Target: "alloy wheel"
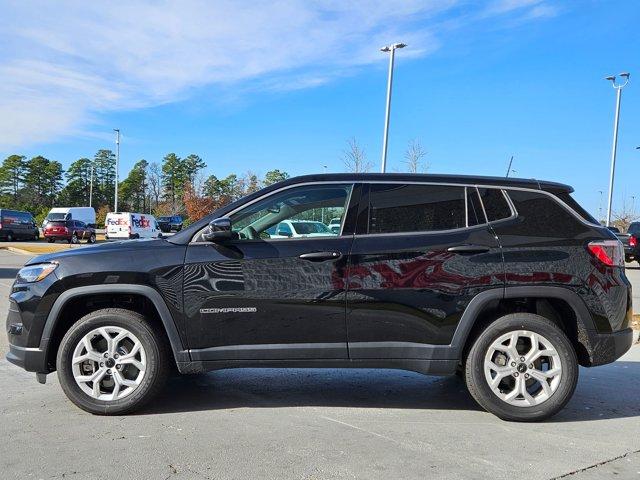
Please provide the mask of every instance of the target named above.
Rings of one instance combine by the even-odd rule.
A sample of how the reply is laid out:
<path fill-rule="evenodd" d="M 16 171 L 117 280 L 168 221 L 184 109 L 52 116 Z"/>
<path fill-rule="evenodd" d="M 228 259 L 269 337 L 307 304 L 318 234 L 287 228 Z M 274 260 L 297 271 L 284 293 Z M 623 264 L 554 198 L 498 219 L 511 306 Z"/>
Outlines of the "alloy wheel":
<path fill-rule="evenodd" d="M 115 326 L 105 326 L 93 330 L 88 333 L 79 341 L 74 350 L 72 358 L 72 372 L 77 385 L 88 395 L 96 399 L 110 401 L 122 399 L 135 391 L 144 379 L 147 368 L 147 358 L 144 348 L 139 340 L 134 334 L 123 328 Z"/>
<path fill-rule="evenodd" d="M 559 353 L 549 340 L 537 333 L 526 330 L 517 330 L 502 335 L 493 342 L 488 349 L 484 361 L 484 370 L 485 378 L 493 393 L 505 402 L 513 406 L 526 407 L 536 406 L 548 400 L 555 392 L 560 384 L 562 373 L 562 366 Z"/>

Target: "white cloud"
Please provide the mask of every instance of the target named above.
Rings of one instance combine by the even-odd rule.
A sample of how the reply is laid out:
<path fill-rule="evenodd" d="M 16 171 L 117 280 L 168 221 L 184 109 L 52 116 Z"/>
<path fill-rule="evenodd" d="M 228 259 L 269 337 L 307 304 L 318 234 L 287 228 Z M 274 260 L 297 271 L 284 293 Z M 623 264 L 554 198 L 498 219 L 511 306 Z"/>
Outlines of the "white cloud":
<path fill-rule="evenodd" d="M 49 140 L 61 134 L 79 134 L 102 113 L 151 106 L 188 97 L 193 89 L 216 84 L 232 89 L 254 84 L 273 90 L 312 88 L 371 63 L 384 61 L 376 47 L 399 39 L 411 45 L 402 56 L 424 56 L 440 46 L 438 24 L 457 16 L 469 18 L 469 11 L 461 12 L 458 0 L 333 0 L 315 1 L 303 0 L 203 1 L 195 0 L 142 2 L 137 0 L 106 3 L 79 1 L 8 2 L 0 6 L 4 26 L 0 33 L 0 150 Z M 517 9 L 542 12 L 545 4 L 538 0 L 501 0 L 471 13 L 477 17 L 503 15 Z"/>

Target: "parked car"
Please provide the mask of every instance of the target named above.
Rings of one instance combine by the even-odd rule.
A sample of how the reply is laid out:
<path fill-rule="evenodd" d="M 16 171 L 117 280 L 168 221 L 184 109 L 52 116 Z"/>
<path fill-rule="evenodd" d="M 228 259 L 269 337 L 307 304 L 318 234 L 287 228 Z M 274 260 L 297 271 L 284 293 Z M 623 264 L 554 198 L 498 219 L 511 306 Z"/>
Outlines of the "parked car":
<path fill-rule="evenodd" d="M 105 234 L 105 239 L 109 240 L 126 239 L 155 238 L 161 238 L 162 234 L 154 216 L 147 214 L 124 212 L 118 213 L 108 213 L 105 222 L 106 229 Z"/>
<path fill-rule="evenodd" d="M 628 238 L 627 239 L 625 247 L 625 258 L 627 262 L 636 261 L 640 264 L 640 222 L 632 222 L 629 226 L 627 233 Z"/>
<path fill-rule="evenodd" d="M 320 221 L 300 220 L 285 220 L 265 231 L 269 234 L 270 239 L 271 238 L 312 237 L 318 236 L 337 235 L 329 227 Z"/>
<path fill-rule="evenodd" d="M 8 241 L 21 240 L 39 240 L 39 230 L 31 213 L 23 211 L 4 209 L 0 209 L 0 239 Z"/>
<path fill-rule="evenodd" d="M 328 227 L 333 233 L 338 234 L 340 233 L 341 222 L 341 218 L 332 218 L 329 223 Z"/>
<path fill-rule="evenodd" d="M 625 273 L 622 248 L 613 233 L 598 224 L 571 196 L 572 187 L 552 182 L 508 178 L 403 174 L 329 174 L 292 178 L 270 186 L 222 208 L 167 239 L 101 244 L 90 249 L 72 250 L 35 257 L 20 270 L 11 293 L 7 325 L 10 362 L 35 373 L 41 383 L 55 370 L 67 398 L 84 410 L 98 414 L 123 414 L 141 407 L 159 392 L 173 367 L 184 374 L 239 367 L 343 367 L 396 368 L 437 375 L 461 373 L 474 400 L 503 420 L 539 421 L 559 412 L 572 396 L 578 380 L 578 366 L 592 367 L 613 362 L 627 351 L 633 342 L 631 288 Z M 302 237 L 264 238 L 268 228 L 299 217 L 317 219 L 337 210 L 343 219 L 341 233 Z"/>
<path fill-rule="evenodd" d="M 67 241 L 68 243 L 77 244 L 84 240 L 88 243 L 92 244 L 96 242 L 96 236 L 95 229 L 89 226 L 83 222 L 78 220 L 50 220 L 43 230 L 44 236 L 50 244 L 58 240 Z"/>
<path fill-rule="evenodd" d="M 42 226 L 43 230 L 50 221 L 58 220 L 62 221 L 67 220 L 78 220 L 93 228 L 96 228 L 96 215 L 95 210 L 91 207 L 56 207 L 51 209 L 45 218 Z"/>
<path fill-rule="evenodd" d="M 158 218 L 158 225 L 162 232 L 167 233 L 171 232 L 172 230 L 177 232 L 181 230 L 183 226 L 183 220 L 181 216 L 164 216 Z"/>

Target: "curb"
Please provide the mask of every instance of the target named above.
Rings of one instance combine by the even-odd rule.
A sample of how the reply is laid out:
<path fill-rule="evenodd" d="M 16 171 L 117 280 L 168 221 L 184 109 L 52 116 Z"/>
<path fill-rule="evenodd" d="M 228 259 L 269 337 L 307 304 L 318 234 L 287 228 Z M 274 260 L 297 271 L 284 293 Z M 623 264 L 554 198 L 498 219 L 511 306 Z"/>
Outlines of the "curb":
<path fill-rule="evenodd" d="M 26 250 L 25 250 L 11 246 L 0 246 L 0 250 L 7 250 L 16 253 L 26 255 L 38 255 L 34 253 Z"/>

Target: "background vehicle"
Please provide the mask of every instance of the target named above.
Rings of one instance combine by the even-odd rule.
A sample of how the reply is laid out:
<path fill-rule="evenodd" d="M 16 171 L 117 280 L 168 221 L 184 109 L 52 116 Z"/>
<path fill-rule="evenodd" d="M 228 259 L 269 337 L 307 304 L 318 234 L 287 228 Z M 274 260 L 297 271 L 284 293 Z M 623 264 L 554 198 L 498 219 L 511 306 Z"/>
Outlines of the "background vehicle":
<path fill-rule="evenodd" d="M 125 239 L 154 238 L 160 238 L 162 235 L 158 228 L 158 224 L 153 216 L 149 214 L 122 212 L 120 213 L 108 213 L 106 217 L 105 224 L 106 229 L 105 236 L 106 240 Z"/>
<path fill-rule="evenodd" d="M 331 231 L 336 234 L 340 234 L 341 219 L 339 218 L 332 218 L 328 226 Z"/>
<path fill-rule="evenodd" d="M 181 231 L 183 224 L 183 220 L 181 216 L 175 215 L 173 216 L 163 216 L 158 218 L 158 225 L 161 231 L 165 233 L 171 232 L 172 230 L 177 231 Z"/>
<path fill-rule="evenodd" d="M 629 226 L 627 233 L 627 237 L 625 245 L 625 260 L 628 262 L 635 260 L 640 264 L 640 222 L 632 222 Z"/>
<path fill-rule="evenodd" d="M 230 204 L 171 237 L 143 242 L 120 242 L 36 257 L 20 270 L 11 294 L 8 320 L 9 361 L 37 374 L 41 382 L 55 369 L 66 395 L 79 407 L 97 414 L 119 414 L 139 408 L 161 389 L 173 362 L 182 373 L 241 367 L 341 367 L 396 368 L 437 375 L 462 373 L 470 393 L 483 408 L 506 420 L 537 421 L 557 413 L 570 400 L 578 380 L 578 365 L 590 367 L 613 362 L 629 349 L 633 340 L 630 284 L 626 278 L 621 243 L 573 200 L 571 187 L 553 182 L 507 178 L 404 174 L 328 174 L 287 179 Z M 304 217 L 312 224 L 333 217 L 342 217 L 341 233 L 271 239 L 266 232 L 275 226 Z"/>
<path fill-rule="evenodd" d="M 95 229 L 89 226 L 83 222 L 78 220 L 50 220 L 43 230 L 44 236 L 49 243 L 53 243 L 57 240 L 62 240 L 74 244 L 79 243 L 84 240 L 88 243 L 92 244 L 96 242 L 96 236 Z"/>
<path fill-rule="evenodd" d="M 320 221 L 304 220 L 286 220 L 265 231 L 273 238 L 311 237 L 317 236 L 338 235 L 326 225 Z"/>
<path fill-rule="evenodd" d="M 39 237 L 39 231 L 36 225 L 35 220 L 29 212 L 5 209 L 0 209 L 0 239 L 9 241 L 18 240 L 37 240 Z"/>
<path fill-rule="evenodd" d="M 91 207 L 55 207 L 50 210 L 43 223 L 42 227 L 45 228 L 48 222 L 52 220 L 78 220 L 93 228 L 96 228 L 96 215 L 95 210 Z"/>

